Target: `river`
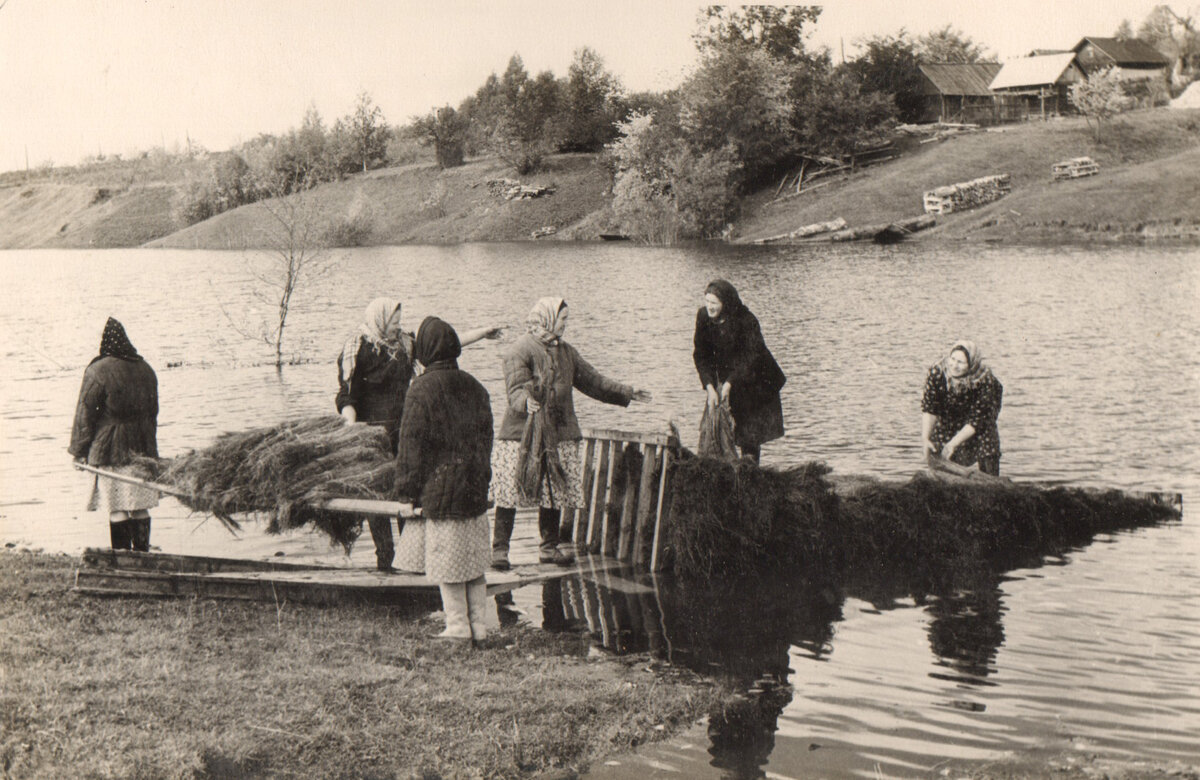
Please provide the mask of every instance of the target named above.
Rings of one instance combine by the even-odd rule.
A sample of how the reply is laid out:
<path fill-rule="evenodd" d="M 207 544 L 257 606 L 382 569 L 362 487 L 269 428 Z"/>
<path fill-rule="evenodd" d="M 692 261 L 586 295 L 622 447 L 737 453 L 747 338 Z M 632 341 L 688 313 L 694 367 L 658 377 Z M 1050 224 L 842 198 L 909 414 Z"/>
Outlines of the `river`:
<path fill-rule="evenodd" d="M 521 332 L 524 314 L 538 296 L 561 295 L 572 305 L 567 339 L 602 372 L 652 391 L 653 402 L 621 409 L 579 398 L 576 407 L 585 425 L 660 430 L 673 420 L 693 447 L 703 398 L 690 358 L 692 326 L 707 280 L 728 277 L 760 320 L 766 340 L 789 377 L 783 395 L 787 437 L 764 447 L 764 465 L 824 460 L 836 471 L 905 479 L 919 466 L 919 394 L 925 371 L 957 337 L 976 340 L 1004 385 L 1001 471 L 1012 478 L 1184 492 L 1185 522 L 1104 536 L 1034 569 L 1011 572 L 982 590 L 928 605 L 900 598 L 883 605 L 850 598 L 811 613 L 820 594 L 791 593 L 785 610 L 803 625 L 778 635 L 766 660 L 788 692 L 773 699 L 767 741 L 725 755 L 722 736 L 665 760 L 711 776 L 922 776 L 947 759 L 990 761 L 1015 751 L 1064 746 L 1200 764 L 1200 571 L 1200 535 L 1186 515 L 1200 492 L 1200 257 L 1196 248 L 955 246 L 688 247 L 655 249 L 622 244 L 544 244 L 370 248 L 338 251 L 332 271 L 301 286 L 288 320 L 286 353 L 297 361 L 276 373 L 267 346 L 253 340 L 274 309 L 255 276 L 271 273 L 272 259 L 264 254 L 138 250 L 0 252 L 3 372 L 0 376 L 0 541 L 23 547 L 70 552 L 108 544 L 104 518 L 81 511 L 87 484 L 65 453 L 80 375 L 95 352 L 106 316 L 116 316 L 160 377 L 159 451 L 168 456 L 208 444 L 217 433 L 332 412 L 336 378 L 333 360 L 372 296 L 388 293 L 403 301 L 406 330 L 433 313 L 460 327 L 505 325 L 505 339 L 467 347 L 460 364 L 485 383 L 500 413 L 502 345 Z M 155 514 L 154 544 L 169 552 L 254 556 L 312 551 L 312 539 L 249 534 L 237 541 L 167 499 Z M 543 594 L 517 594 L 527 613 L 533 613 Z M 660 623 L 667 628 L 674 613 L 660 602 Z M 370 556 L 369 544 L 355 547 L 357 563 Z"/>

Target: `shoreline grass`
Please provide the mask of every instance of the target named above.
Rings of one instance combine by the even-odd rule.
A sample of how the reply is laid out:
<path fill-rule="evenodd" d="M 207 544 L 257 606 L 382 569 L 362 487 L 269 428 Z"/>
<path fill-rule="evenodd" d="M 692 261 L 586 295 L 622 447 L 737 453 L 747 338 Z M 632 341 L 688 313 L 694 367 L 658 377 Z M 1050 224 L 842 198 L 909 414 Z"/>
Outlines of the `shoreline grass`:
<path fill-rule="evenodd" d="M 0 764 L 5 777 L 426 777 L 529 777 L 551 772 L 569 777 L 600 759 L 687 729 L 727 696 L 720 685 L 638 655 L 612 659 L 592 657 L 587 634 L 549 633 L 525 626 L 506 629 L 479 651 L 434 640 L 438 621 L 379 607 L 319 607 L 194 599 L 95 598 L 70 593 L 75 557 L 8 552 L 0 556 Z"/>

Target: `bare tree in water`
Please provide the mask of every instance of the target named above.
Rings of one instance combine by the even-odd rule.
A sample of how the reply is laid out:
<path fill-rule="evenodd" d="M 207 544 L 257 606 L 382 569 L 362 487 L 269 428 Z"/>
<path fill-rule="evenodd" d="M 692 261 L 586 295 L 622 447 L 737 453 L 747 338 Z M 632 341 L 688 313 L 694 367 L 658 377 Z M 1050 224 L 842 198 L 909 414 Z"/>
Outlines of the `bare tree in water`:
<path fill-rule="evenodd" d="M 263 330 L 263 340 L 274 348 L 276 369 L 283 366 L 283 346 L 288 317 L 297 289 L 330 271 L 337 260 L 325 247 L 322 241 L 317 203 L 310 190 L 305 189 L 298 192 L 262 201 L 257 205 L 269 213 L 270 219 L 265 229 L 267 250 L 271 260 L 252 272 L 259 285 L 254 294 L 263 302 L 275 307 L 276 315 Z"/>
<path fill-rule="evenodd" d="M 339 258 L 328 251 L 325 241 L 326 225 L 322 219 L 318 203 L 308 185 L 276 175 L 266 175 L 256 182 L 267 196 L 249 207 L 265 214 L 261 231 L 255 243 L 264 249 L 264 255 L 247 261 L 252 282 L 251 296 L 272 314 L 264 315 L 257 328 L 239 323 L 221 306 L 233 329 L 245 337 L 260 341 L 273 349 L 275 369 L 280 370 L 285 363 L 284 346 L 289 314 L 293 309 L 297 292 L 306 285 L 331 271 Z"/>

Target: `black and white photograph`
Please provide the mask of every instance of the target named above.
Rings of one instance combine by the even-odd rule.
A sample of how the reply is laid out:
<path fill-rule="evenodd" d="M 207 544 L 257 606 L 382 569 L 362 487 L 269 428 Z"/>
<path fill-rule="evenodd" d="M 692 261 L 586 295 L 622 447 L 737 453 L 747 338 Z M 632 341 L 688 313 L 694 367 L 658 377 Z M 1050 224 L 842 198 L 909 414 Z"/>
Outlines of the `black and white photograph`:
<path fill-rule="evenodd" d="M 840 0 L 816 4 L 709 5 L 697 0 L 0 0 L 0 778 L 180 779 L 845 780 L 1200 779 L 1200 533 L 1191 515 L 1200 496 L 1200 5 L 1190 0 Z"/>

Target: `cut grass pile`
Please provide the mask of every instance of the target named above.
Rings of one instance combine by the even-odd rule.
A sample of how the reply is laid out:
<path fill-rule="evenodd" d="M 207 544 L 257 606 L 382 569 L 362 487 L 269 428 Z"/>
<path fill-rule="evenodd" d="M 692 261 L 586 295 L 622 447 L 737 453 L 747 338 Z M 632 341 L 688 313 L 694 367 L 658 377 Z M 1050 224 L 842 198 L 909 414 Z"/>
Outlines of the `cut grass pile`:
<path fill-rule="evenodd" d="M 207 512 L 227 520 L 234 514 L 254 513 L 268 517 L 268 533 L 278 533 L 310 524 L 349 551 L 362 529 L 362 516 L 322 509 L 323 501 L 338 497 L 390 499 L 394 477 L 394 461 L 387 432 L 381 427 L 362 424 L 346 425 L 340 416 L 333 415 L 285 422 L 277 425 L 221 435 L 209 448 L 195 450 L 159 464 L 158 481 L 184 491 L 180 501 L 193 510 Z"/>
<path fill-rule="evenodd" d="M 0 668 L 5 670 L 0 696 L 0 764 L 6 777 L 223 777 L 527 777 L 551 770 L 578 771 L 606 756 L 677 733 L 719 706 L 729 692 L 683 671 L 660 669 L 644 654 L 614 660 L 590 658 L 588 634 L 543 632 L 522 625 L 505 629 L 479 652 L 434 640 L 440 621 L 416 620 L 398 608 L 313 606 L 190 599 L 159 600 L 81 597 L 69 593 L 75 558 L 0 552 Z"/>
<path fill-rule="evenodd" d="M 736 577 L 799 571 L 812 578 L 841 583 L 858 572 L 894 572 L 929 590 L 947 587 L 984 567 L 997 571 L 1089 541 L 1095 534 L 1180 519 L 1177 508 L 1115 491 L 1059 487 L 1047 489 L 1004 482 L 947 481 L 918 475 L 907 483 L 859 480 L 837 489 L 825 464 L 811 463 L 785 470 L 760 468 L 746 461 L 732 464 L 705 458 L 686 458 L 679 461 L 673 483 L 673 506 L 667 541 L 674 571 L 684 578 Z"/>

